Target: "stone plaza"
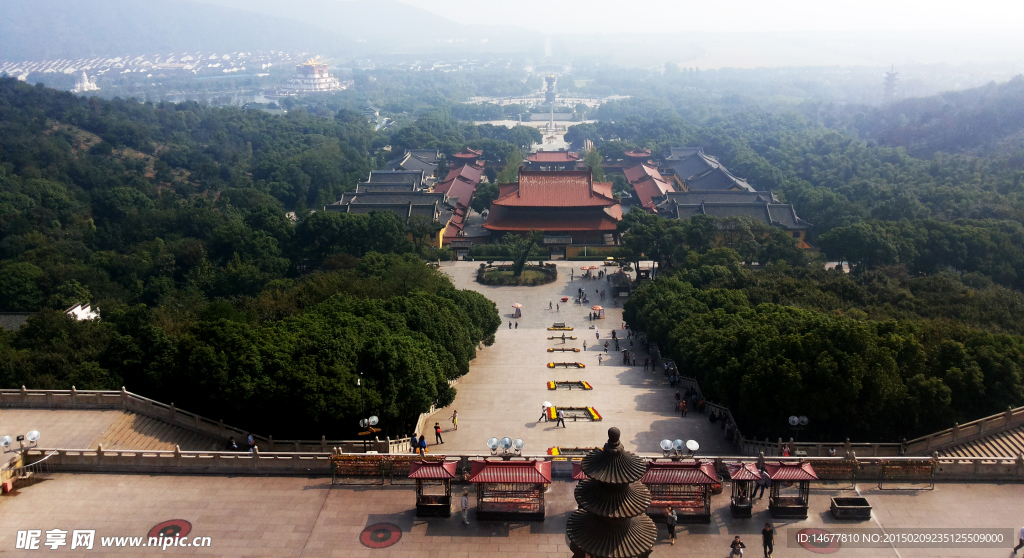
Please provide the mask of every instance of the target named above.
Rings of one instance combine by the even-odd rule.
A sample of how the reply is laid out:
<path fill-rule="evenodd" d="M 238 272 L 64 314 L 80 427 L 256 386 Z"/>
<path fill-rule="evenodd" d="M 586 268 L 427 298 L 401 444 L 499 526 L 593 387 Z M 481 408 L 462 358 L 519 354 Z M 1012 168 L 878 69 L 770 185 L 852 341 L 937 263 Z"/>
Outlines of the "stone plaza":
<path fill-rule="evenodd" d="M 573 481 L 556 477 L 546 490 L 545 521 L 478 521 L 474 486 L 457 482 L 451 486 L 456 508 L 462 491 L 470 491 L 469 526 L 455 509 L 451 518 L 416 518 L 413 485 L 409 480 L 392 484 L 362 482 L 334 485 L 328 473 L 263 476 L 252 474 L 150 474 L 53 472 L 0 497 L 0 552 L 14 556 L 128 555 L 133 556 L 202 555 L 212 556 L 466 558 L 478 556 L 564 558 L 571 556 L 565 535 L 567 517 L 576 509 Z M 622 302 L 597 294 L 610 286 L 602 279 L 580 279 L 581 269 L 601 262 L 559 262 L 556 282 L 536 287 L 490 287 L 474 282 L 478 263 L 462 262 L 440 266 L 457 287 L 478 290 L 497 304 L 503 321 L 493 346 L 480 348 L 468 375 L 458 380 L 455 403 L 425 418 L 430 454 L 488 456 L 487 438 L 508 436 L 525 440 L 524 456 L 546 456 L 550 448 L 601 446 L 611 425 L 622 429 L 625 449 L 655 457 L 662 439 L 696 440 L 700 445 L 697 456 L 734 455 L 737 450 L 726 441 L 721 427 L 695 411 L 683 418 L 673 411 L 674 395 L 663 370 L 643 370 L 643 347 L 634 342 L 638 365 L 624 365 L 610 336 L 614 329 L 621 349 L 630 347 L 622 321 Z M 761 557 L 760 531 L 768 521 L 778 530 L 774 557 L 830 555 L 906 558 L 1009 556 L 1024 518 L 1012 511 L 1024 495 L 1021 482 L 938 483 L 932 488 L 918 485 L 880 489 L 877 482 L 813 484 L 806 520 L 772 520 L 766 498 L 755 501 L 751 519 L 735 519 L 730 512 L 730 482 L 725 481 L 723 494 L 712 496 L 710 524 L 678 526 L 678 544 L 668 545 L 666 528 L 661 523 L 653 556 L 727 556 L 732 537 L 742 536 L 747 557 Z M 2 409 L 0 423 L 19 432 L 34 427 L 44 432 L 49 447 L 110 448 L 155 453 L 172 448 L 206 450 L 215 441 L 116 411 Z M 832 545 L 799 545 L 794 535 L 803 529 L 835 534 L 851 528 L 890 531 L 894 529 L 999 529 L 1006 541 L 997 548 L 975 548 Z M 874 507 L 870 522 L 840 522 L 829 513 L 830 497 L 860 495 Z M 172 523 L 190 538 L 209 537 L 209 546 L 159 548 L 146 546 L 150 532 Z M 568 420 L 564 429 L 549 421 L 538 421 L 544 400 L 558 407 L 594 407 L 603 420 Z M 94 549 L 47 548 L 45 531 L 95 530 Z M 18 549 L 18 532 L 42 532 L 38 551 Z M 548 381 L 586 381 L 592 390 L 548 390 Z M 574 328 L 563 346 L 561 332 L 546 329 L 557 321 Z M 585 369 L 548 368 L 547 362 L 580 361 Z M 445 444 L 434 444 L 432 423 L 441 423 Z M 592 305 L 605 307 L 605 319 L 589 320 Z M 587 342 L 586 352 L 547 352 L 547 348 L 581 347 Z M 587 290 L 588 304 L 572 304 L 580 288 Z M 448 418 L 458 408 L 460 428 L 456 432 Z M 522 316 L 515 319 L 513 303 L 522 304 Z M 167 451 L 161 459 L 177 462 Z M 605 360 L 604 341 L 611 343 Z"/>

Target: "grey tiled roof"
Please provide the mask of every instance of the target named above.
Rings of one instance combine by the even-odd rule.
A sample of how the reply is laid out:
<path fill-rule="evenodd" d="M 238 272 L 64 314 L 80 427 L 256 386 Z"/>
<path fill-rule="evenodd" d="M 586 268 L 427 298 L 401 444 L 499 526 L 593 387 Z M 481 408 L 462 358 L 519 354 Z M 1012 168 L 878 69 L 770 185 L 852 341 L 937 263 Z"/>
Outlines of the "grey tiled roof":
<path fill-rule="evenodd" d="M 35 313 L 0 312 L 0 313 L 0 329 L 11 331 L 17 330 Z"/>
<path fill-rule="evenodd" d="M 677 176 L 682 180 L 705 173 L 721 166 L 717 160 L 702 153 L 696 153 L 691 156 L 683 159 L 671 161 L 669 165 Z"/>
<path fill-rule="evenodd" d="M 361 182 L 356 185 L 355 193 L 384 192 L 416 192 L 416 187 L 414 183 L 406 182 Z"/>
<path fill-rule="evenodd" d="M 401 157 L 388 162 L 386 166 L 386 170 L 395 170 L 422 171 L 426 175 L 432 175 L 437 169 L 438 165 L 424 160 L 408 152 Z"/>
<path fill-rule="evenodd" d="M 746 217 L 770 225 L 778 226 L 786 230 L 796 230 L 809 228 L 810 224 L 797 217 L 791 204 L 775 204 L 763 203 L 720 203 L 678 204 L 674 205 L 676 219 L 687 219 L 695 215 L 702 214 L 720 218 Z M 658 211 L 660 215 L 672 216 L 671 204 L 662 211 Z"/>
<path fill-rule="evenodd" d="M 440 157 L 439 151 L 430 149 L 414 149 L 412 150 L 407 150 L 406 154 L 410 154 L 428 163 L 437 164 Z"/>
<path fill-rule="evenodd" d="M 674 146 L 669 148 L 669 152 L 664 155 L 664 159 L 668 161 L 675 161 L 682 160 L 702 152 L 702 147 L 696 146 Z"/>
<path fill-rule="evenodd" d="M 409 182 L 415 184 L 417 188 L 421 187 L 424 180 L 424 172 L 421 170 L 372 170 L 367 182 L 383 182 L 387 183 L 404 182 Z"/>
<path fill-rule="evenodd" d="M 684 181 L 690 189 L 703 190 L 723 190 L 740 189 L 752 192 L 756 190 L 744 180 L 734 176 L 722 167 L 718 167 L 698 176 L 694 176 L 684 179 Z"/>
<path fill-rule="evenodd" d="M 668 192 L 664 198 L 668 203 L 686 204 L 713 203 L 731 203 L 778 202 L 772 192 L 755 192 L 728 190 L 724 191 L 718 190 L 692 190 L 683 192 Z"/>

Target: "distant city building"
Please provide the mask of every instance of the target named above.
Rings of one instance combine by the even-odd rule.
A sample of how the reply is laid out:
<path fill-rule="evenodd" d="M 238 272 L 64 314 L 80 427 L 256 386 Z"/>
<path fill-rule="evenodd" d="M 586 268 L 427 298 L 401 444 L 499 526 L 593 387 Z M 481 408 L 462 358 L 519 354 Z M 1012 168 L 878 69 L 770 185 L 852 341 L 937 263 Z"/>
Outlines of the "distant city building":
<path fill-rule="evenodd" d="M 95 83 L 89 79 L 86 73 L 82 71 L 76 81 L 75 86 L 72 90 L 72 92 L 79 93 L 93 91 L 97 91 L 100 89 Z"/>

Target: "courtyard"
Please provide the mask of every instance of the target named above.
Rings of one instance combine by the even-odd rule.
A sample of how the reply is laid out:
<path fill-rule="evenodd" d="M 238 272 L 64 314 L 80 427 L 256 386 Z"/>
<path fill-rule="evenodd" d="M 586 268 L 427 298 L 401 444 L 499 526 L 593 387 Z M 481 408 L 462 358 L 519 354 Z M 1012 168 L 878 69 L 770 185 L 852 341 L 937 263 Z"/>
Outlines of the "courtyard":
<path fill-rule="evenodd" d="M 611 336 L 614 329 L 621 350 L 631 347 L 622 323 L 622 301 L 616 302 L 609 293 L 602 301 L 597 292 L 610 288 L 604 279 L 583 279 L 580 268 L 603 263 L 596 262 L 557 262 L 559 275 L 555 282 L 539 286 L 487 286 L 475 282 L 479 262 L 456 262 L 440 266 L 458 288 L 476 290 L 495 302 L 503 319 L 493 346 L 480 349 L 467 375 L 458 380 L 455 402 L 429 417 L 427 437 L 432 452 L 487 452 L 485 441 L 492 437 L 522 438 L 526 443 L 523 454 L 545 455 L 551 447 L 589 447 L 602 445 L 608 428 L 615 425 L 623 431 L 623 443 L 631 452 L 658 453 L 660 440 L 694 439 L 701 445 L 697 455 L 721 455 L 736 452 L 726 441 L 720 425 L 710 423 L 707 416 L 692 411 L 684 418 L 673 412 L 675 391 L 662 371 L 644 370 L 643 360 L 647 356 L 639 342 L 633 343 L 637 366 L 625 366 Z M 555 426 L 555 421 L 539 421 L 545 400 L 558 407 L 592 407 L 603 417 L 601 421 L 567 420 L 565 428 Z M 593 390 L 548 390 L 548 381 L 588 381 Z M 434 448 L 431 428 L 436 421 L 442 426 L 444 445 Z M 586 368 L 547 368 L 549 362 L 582 362 Z M 605 307 L 605 319 L 588 319 L 593 305 Z M 590 302 L 582 305 L 572 303 L 581 287 L 587 291 Z M 554 322 L 564 322 L 572 331 L 548 331 Z M 449 419 L 453 410 L 458 410 L 459 429 L 455 432 Z M 548 348 L 580 348 L 580 352 L 547 352 Z M 522 304 L 522 316 L 515 319 L 513 303 Z M 602 347 L 605 341 L 611 342 L 607 355 Z M 560 334 L 567 334 L 564 345 Z"/>

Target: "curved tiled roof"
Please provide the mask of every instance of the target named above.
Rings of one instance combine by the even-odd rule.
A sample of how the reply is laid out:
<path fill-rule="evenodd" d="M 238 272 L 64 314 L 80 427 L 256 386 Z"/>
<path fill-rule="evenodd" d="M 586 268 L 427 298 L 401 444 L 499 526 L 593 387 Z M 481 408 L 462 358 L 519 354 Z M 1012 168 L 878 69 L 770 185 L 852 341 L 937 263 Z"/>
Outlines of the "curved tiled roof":
<path fill-rule="evenodd" d="M 456 470 L 458 463 L 453 461 L 417 461 L 410 464 L 410 471 L 407 478 L 416 479 L 441 480 L 454 478 L 456 474 Z"/>
<path fill-rule="evenodd" d="M 679 461 L 681 462 L 650 461 L 646 463 L 647 471 L 641 479 L 641 483 L 648 484 L 712 485 L 719 482 L 713 465 L 709 462 Z"/>
<path fill-rule="evenodd" d="M 579 154 L 575 152 L 559 151 L 538 151 L 528 156 L 527 161 L 532 162 L 575 162 L 579 160 Z"/>
<path fill-rule="evenodd" d="M 702 174 L 689 177 L 684 180 L 688 188 L 700 190 L 730 190 L 737 189 L 752 192 L 756 191 L 753 187 L 744 180 L 733 175 L 722 167 L 718 167 Z"/>
<path fill-rule="evenodd" d="M 612 484 L 602 483 L 593 479 L 585 478 L 577 486 L 574 491 L 575 499 L 580 506 L 590 512 L 601 516 L 623 518 L 632 517 L 645 513 L 650 505 L 652 497 L 649 491 L 639 482 L 624 484 Z"/>
<path fill-rule="evenodd" d="M 618 204 L 611 193 L 611 184 L 593 182 L 590 170 L 576 171 L 534 171 L 520 170 L 518 183 L 499 186 L 500 197 L 491 204 L 495 206 L 520 207 L 561 207 L 610 206 Z"/>
<path fill-rule="evenodd" d="M 768 473 L 772 481 L 804 481 L 819 480 L 810 463 L 806 462 L 765 463 L 765 469 Z"/>
<path fill-rule="evenodd" d="M 601 230 L 610 232 L 616 230 L 618 222 L 622 217 L 621 206 L 617 205 L 599 210 L 595 208 L 538 208 L 528 212 L 524 209 L 492 205 L 484 228 L 497 231 L 590 231 Z"/>
<path fill-rule="evenodd" d="M 647 554 L 656 542 L 658 531 L 652 519 L 648 515 L 643 514 L 627 519 L 605 518 L 581 509 L 575 511 L 567 520 L 567 531 L 571 542 L 593 557 L 610 558 L 631 558 Z"/>
<path fill-rule="evenodd" d="M 754 463 L 726 463 L 726 465 L 730 479 L 734 481 L 744 481 L 759 480 L 760 475 Z"/>
<path fill-rule="evenodd" d="M 547 484 L 551 482 L 551 461 L 477 461 L 471 461 L 471 471 L 467 481 L 474 483 L 520 483 Z"/>

